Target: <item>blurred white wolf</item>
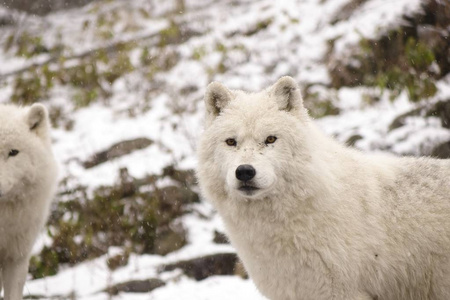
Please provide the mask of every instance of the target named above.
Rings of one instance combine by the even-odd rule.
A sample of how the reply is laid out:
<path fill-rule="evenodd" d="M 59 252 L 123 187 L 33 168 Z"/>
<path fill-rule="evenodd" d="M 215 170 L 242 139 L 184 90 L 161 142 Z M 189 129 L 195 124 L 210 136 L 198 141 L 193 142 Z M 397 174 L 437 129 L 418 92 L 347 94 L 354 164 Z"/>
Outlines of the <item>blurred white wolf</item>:
<path fill-rule="evenodd" d="M 20 108 L 9 105 L 0 105 L 0 271 L 0 291 L 3 284 L 5 300 L 17 300 L 22 299 L 22 293 L 27 274 L 30 255 L 33 245 L 48 216 L 49 208 L 56 187 L 57 167 L 51 149 L 49 132 L 50 128 L 47 111 L 43 105 L 35 104 L 28 108 Z"/>
<path fill-rule="evenodd" d="M 223 219 L 230 239 L 259 290 L 268 298 L 277 300 L 298 299 L 314 300 L 325 299 L 415 299 L 450 299 L 450 161 L 444 160 L 384 157 L 366 155 L 343 146 L 326 136 L 314 126 L 303 105 L 298 86 L 291 77 L 283 77 L 268 89 L 258 93 L 231 91 L 218 83 L 210 83 L 206 93 L 206 128 L 199 145 L 198 177 L 203 195 L 214 204 Z"/>

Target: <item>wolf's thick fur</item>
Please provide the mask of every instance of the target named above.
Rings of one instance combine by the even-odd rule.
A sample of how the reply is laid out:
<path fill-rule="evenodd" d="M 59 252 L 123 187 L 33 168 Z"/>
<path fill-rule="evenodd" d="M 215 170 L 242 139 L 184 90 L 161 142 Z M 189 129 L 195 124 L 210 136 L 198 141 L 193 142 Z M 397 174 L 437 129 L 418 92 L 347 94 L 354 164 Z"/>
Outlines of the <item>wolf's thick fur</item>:
<path fill-rule="evenodd" d="M 47 218 L 51 201 L 56 187 L 57 167 L 52 153 L 49 132 L 50 128 L 47 111 L 43 105 L 35 104 L 27 108 L 20 108 L 8 105 L 0 105 L 0 271 L 0 290 L 3 284 L 5 300 L 17 300 L 22 299 L 22 293 L 28 270 L 28 263 L 32 247 L 39 232 L 42 228 Z"/>
<path fill-rule="evenodd" d="M 268 298 L 277 300 L 362 299 L 394 300 L 407 299 L 450 299 L 450 161 L 425 158 L 400 158 L 368 155 L 342 146 L 316 128 L 304 108 L 298 86 L 291 77 L 283 77 L 271 87 L 259 93 L 247 93 L 240 91 L 231 91 L 218 83 L 209 84 L 205 98 L 207 111 L 206 128 L 199 144 L 198 155 L 198 176 L 203 196 L 214 204 L 223 219 L 230 239 L 259 290 Z M 250 164 L 257 172 L 250 181 L 238 180 L 237 167 Z"/>

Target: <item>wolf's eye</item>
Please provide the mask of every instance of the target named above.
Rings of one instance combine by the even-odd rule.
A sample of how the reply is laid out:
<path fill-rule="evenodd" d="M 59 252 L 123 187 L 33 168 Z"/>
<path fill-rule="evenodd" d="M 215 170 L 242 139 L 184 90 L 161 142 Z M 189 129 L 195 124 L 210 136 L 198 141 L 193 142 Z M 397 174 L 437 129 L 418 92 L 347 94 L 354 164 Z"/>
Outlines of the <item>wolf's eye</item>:
<path fill-rule="evenodd" d="M 17 155 L 18 153 L 19 155 L 19 151 L 15 149 L 11 149 L 13 150 L 10 150 L 9 155 L 9 157 L 12 157 Z"/>
<path fill-rule="evenodd" d="M 265 141 L 266 146 L 267 144 L 271 144 L 275 142 L 277 139 L 277 137 L 273 136 L 268 136 Z"/>
<path fill-rule="evenodd" d="M 231 138 L 230 138 L 225 141 L 228 146 L 236 146 L 237 144 L 236 140 Z"/>

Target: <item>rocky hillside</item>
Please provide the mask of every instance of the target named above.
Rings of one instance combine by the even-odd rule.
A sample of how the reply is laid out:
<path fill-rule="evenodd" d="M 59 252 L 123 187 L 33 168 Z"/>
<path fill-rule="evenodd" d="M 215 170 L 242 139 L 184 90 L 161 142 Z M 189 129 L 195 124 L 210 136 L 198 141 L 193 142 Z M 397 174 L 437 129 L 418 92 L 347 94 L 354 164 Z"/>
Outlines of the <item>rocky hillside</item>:
<path fill-rule="evenodd" d="M 49 108 L 54 129 L 53 135 L 54 151 L 60 163 L 61 181 L 48 224 L 35 248 L 25 294 L 32 299 L 147 299 L 207 299 L 262 299 L 240 265 L 234 251 L 225 238 L 222 223 L 208 203 L 199 197 L 194 171 L 196 140 L 201 132 L 204 107 L 201 99 L 208 83 L 217 79 L 232 88 L 254 91 L 264 88 L 283 75 L 293 76 L 301 84 L 305 104 L 323 130 L 350 146 L 367 151 L 384 151 L 399 155 L 430 155 L 441 158 L 450 158 L 450 2 L 435 0 L 308 0 L 271 1 L 153 0 L 105 0 L 91 2 L 85 6 L 61 10 L 40 16 L 0 5 L 0 102 L 24 105 L 40 101 Z"/>

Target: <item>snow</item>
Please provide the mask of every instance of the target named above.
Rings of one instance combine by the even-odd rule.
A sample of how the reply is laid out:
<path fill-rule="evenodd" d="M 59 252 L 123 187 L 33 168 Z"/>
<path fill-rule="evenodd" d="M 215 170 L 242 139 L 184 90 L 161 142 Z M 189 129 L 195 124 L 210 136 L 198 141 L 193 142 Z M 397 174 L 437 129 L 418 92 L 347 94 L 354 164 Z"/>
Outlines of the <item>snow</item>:
<path fill-rule="evenodd" d="M 254 285 L 245 280 L 232 276 L 212 276 L 202 281 L 198 282 L 192 280 L 185 277 L 180 277 L 170 282 L 165 286 L 157 289 L 153 292 L 149 294 L 125 293 L 121 293 L 113 298 L 119 300 L 171 300 L 175 299 L 192 300 L 227 300 L 231 299 L 242 300 L 248 299 L 261 300 L 267 299 L 258 293 Z M 110 299 L 106 293 L 100 293 L 85 297 L 82 299 L 91 300 L 101 300 Z"/>
<path fill-rule="evenodd" d="M 409 15 L 414 12 L 418 12 L 420 9 L 421 0 L 397 0 L 393 1 L 379 0 L 372 0 L 364 3 L 348 21 L 340 22 L 330 31 L 329 39 L 343 34 L 343 37 L 338 39 L 335 45 L 336 53 L 343 53 L 348 47 L 357 43 L 363 38 L 371 38 L 379 36 L 383 31 L 381 28 L 391 28 L 399 24 L 403 23 L 400 17 L 402 14 Z"/>
<path fill-rule="evenodd" d="M 157 289 L 146 299 L 157 300 L 166 300 L 179 299 L 181 298 L 185 300 L 227 300 L 232 299 L 241 300 L 248 299 L 261 300 L 266 299 L 257 291 L 255 286 L 247 281 L 234 276 L 213 276 L 199 282 L 196 282 L 189 279 L 182 279 L 177 282 L 170 282 L 166 287 Z"/>
<path fill-rule="evenodd" d="M 149 174 L 160 174 L 163 168 L 171 164 L 183 169 L 194 169 L 196 164 L 195 151 L 197 138 L 201 134 L 204 108 L 202 98 L 206 85 L 213 80 L 221 81 L 230 88 L 256 91 L 266 87 L 282 76 L 291 75 L 303 86 L 311 85 L 313 90 L 333 94 L 341 113 L 337 116 L 328 116 L 315 121 L 325 132 L 344 142 L 354 135 L 360 135 L 364 138 L 356 142 L 357 147 L 366 151 L 388 151 L 400 155 L 415 155 L 429 151 L 422 145 L 434 145 L 450 139 L 450 132 L 442 126 L 435 117 L 407 117 L 405 126 L 389 131 L 389 126 L 396 117 L 421 105 L 409 102 L 404 92 L 392 102 L 386 92 L 376 104 L 369 104 L 364 100 L 366 96 L 380 91 L 363 87 L 347 88 L 331 91 L 325 88 L 331 82 L 323 59 L 329 50 L 329 40 L 335 40 L 334 54 L 344 58 L 349 55 L 348 50 L 362 38 L 373 38 L 402 22 L 402 15 L 420 11 L 420 0 L 368 0 L 349 17 L 334 24 L 329 24 L 350 0 L 232 1 L 192 0 L 185 3 L 185 12 L 168 16 L 176 7 L 177 1 L 135 0 L 131 1 L 108 1 L 90 4 L 83 8 L 55 13 L 43 19 L 35 17 L 24 19 L 22 26 L 36 32 L 44 32 L 45 41 L 52 45 L 59 43 L 68 45 L 76 55 L 118 41 L 136 41 L 150 47 L 153 58 L 157 58 L 171 51 L 176 51 L 179 60 L 173 68 L 159 71 L 151 80 L 147 77 L 148 66 L 140 66 L 140 49 L 132 50 L 131 61 L 136 69 L 117 80 L 109 89 L 112 95 L 107 101 L 100 101 L 76 110 L 70 99 L 72 91 L 62 87 L 54 87 L 46 104 L 61 107 L 63 112 L 73 123 L 73 129 L 57 128 L 53 131 L 54 152 L 60 164 L 60 178 L 69 178 L 72 185 L 83 185 L 92 190 L 99 186 L 116 184 L 119 169 L 126 167 L 130 175 L 139 178 Z M 118 252 L 112 247 L 107 255 L 61 270 L 57 275 L 27 282 L 24 295 L 43 295 L 45 299 L 73 294 L 81 300 L 125 299 L 129 300 L 202 299 L 263 299 L 251 281 L 235 276 L 214 276 L 198 282 L 183 275 L 178 271 L 159 273 L 160 265 L 217 253 L 234 253 L 232 246 L 213 243 L 214 230 L 225 232 L 222 222 L 209 204 L 202 202 L 180 220 L 188 230 L 188 244 L 181 249 L 165 256 L 131 254 L 127 265 L 114 271 L 108 270 L 106 260 Z M 81 163 L 118 142 L 145 136 L 155 142 L 150 146 L 86 170 Z M 169 25 L 168 18 L 183 24 L 200 34 L 180 44 L 167 45 L 164 51 L 155 46 L 155 35 Z M 168 281 L 167 285 L 146 294 L 121 293 L 112 297 L 103 292 L 108 286 L 130 280 L 158 278 Z M 0 50 L 1 76 L 51 57 L 47 53 L 28 60 Z M 113 39 L 106 41 L 99 37 L 100 26 L 95 25 L 98 15 L 114 11 L 120 12 L 113 28 Z M 429 103 L 450 97 L 450 76 L 437 83 L 438 93 Z M 12 93 L 11 81 L 0 85 L 0 102 L 6 102 Z M 49 237 L 43 233 L 34 250 L 34 254 L 49 242 Z M 0 45 L 13 29 L 1 29 Z M 264 22 L 270 23 L 267 28 L 248 34 Z M 143 8 L 152 13 L 148 18 L 138 12 Z M 199 58 L 194 58 L 194 53 L 200 49 L 205 53 Z M 218 64 L 224 64 L 224 71 L 218 69 Z M 137 27 L 130 32 L 125 29 L 131 26 Z M 78 64 L 76 59 L 66 63 Z"/>
<path fill-rule="evenodd" d="M 36 280 L 28 281 L 26 285 L 26 294 L 35 295 L 44 295 L 48 297 L 66 295 L 75 295 L 80 299 L 90 299 L 94 295 L 100 299 L 110 299 L 108 294 L 96 295 L 115 284 L 133 280 L 143 280 L 151 278 L 159 278 L 170 282 L 166 286 L 158 289 L 160 294 L 151 295 L 152 299 L 168 299 L 169 295 L 179 294 L 182 290 L 186 289 L 186 299 L 195 299 L 189 297 L 207 297 L 202 299 L 211 299 L 217 295 L 218 291 L 229 292 L 233 291 L 237 295 L 236 299 L 247 299 L 246 295 L 258 295 L 251 281 L 233 277 L 221 276 L 211 277 L 200 282 L 196 289 L 197 282 L 182 275 L 177 271 L 159 273 L 158 269 L 163 265 L 213 254 L 224 253 L 234 253 L 234 249 L 229 244 L 213 244 L 211 241 L 215 230 L 223 231 L 223 224 L 210 205 L 206 203 L 200 203 L 193 208 L 198 214 L 185 215 L 182 220 L 184 225 L 190 229 L 188 235 L 189 244 L 181 249 L 165 256 L 153 255 L 142 255 L 130 254 L 129 261 L 127 265 L 118 269 L 113 272 L 107 267 L 107 259 L 121 253 L 121 249 L 110 247 L 109 253 L 96 259 L 81 263 L 73 267 L 61 271 L 55 276 L 51 276 Z M 238 289 L 243 289 L 243 294 L 240 293 Z M 264 299 L 255 297 L 250 299 Z M 117 299 L 122 299 L 120 294 Z M 180 290 L 177 289 L 180 282 Z"/>

